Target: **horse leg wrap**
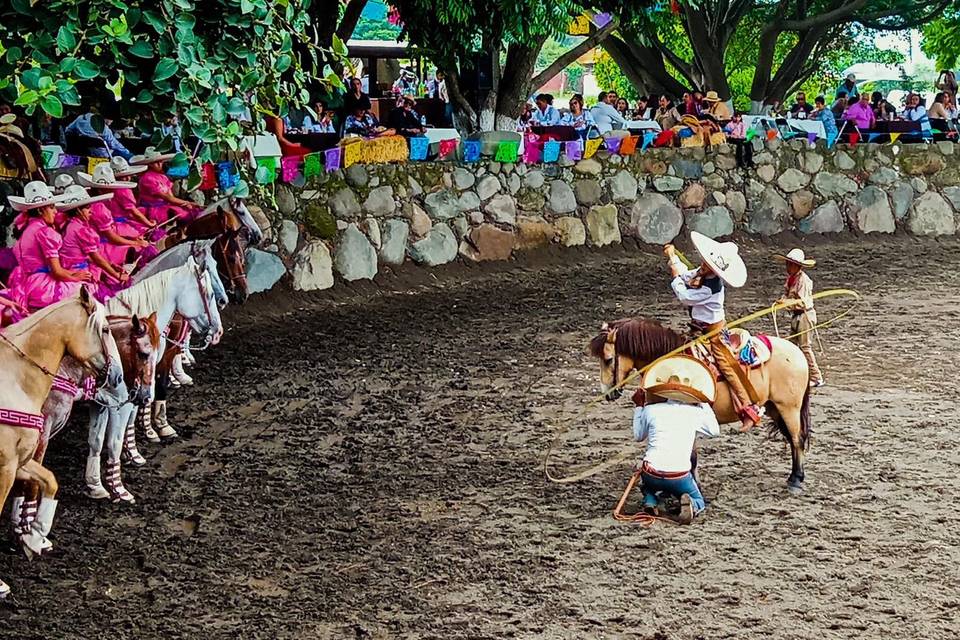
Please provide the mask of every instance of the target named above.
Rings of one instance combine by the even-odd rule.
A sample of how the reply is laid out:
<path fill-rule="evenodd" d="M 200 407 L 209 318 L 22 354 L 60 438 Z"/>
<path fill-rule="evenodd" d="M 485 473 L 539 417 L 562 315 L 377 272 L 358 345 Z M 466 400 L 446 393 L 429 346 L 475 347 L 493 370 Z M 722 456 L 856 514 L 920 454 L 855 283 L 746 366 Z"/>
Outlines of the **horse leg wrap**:
<path fill-rule="evenodd" d="M 15 501 L 13 510 L 11 512 L 11 517 L 14 527 L 14 533 L 18 536 L 29 531 L 29 530 L 37 515 L 38 504 L 37 500 L 27 500 L 21 497 L 16 499 L 19 503 Z"/>
<path fill-rule="evenodd" d="M 37 510 L 37 517 L 32 523 L 29 531 L 21 535 L 21 542 L 29 559 L 34 554 L 38 556 L 52 548 L 52 543 L 46 538 L 52 527 L 53 519 L 57 508 L 58 500 L 51 498 L 43 498 Z"/>
<path fill-rule="evenodd" d="M 168 438 L 173 438 L 178 436 L 177 432 L 169 423 L 167 419 L 166 405 L 167 401 L 163 400 L 154 402 L 154 410 L 153 421 L 156 426 L 158 435 L 161 439 Z"/>
<path fill-rule="evenodd" d="M 101 499 L 110 497 L 110 495 L 102 485 L 100 476 L 101 466 L 100 454 L 89 455 L 86 462 L 85 481 L 87 488 L 87 495 L 94 499 Z"/>
<path fill-rule="evenodd" d="M 183 355 L 178 355 L 174 357 L 171 368 L 171 381 L 175 381 L 184 386 L 190 386 L 194 384 L 193 378 L 187 374 L 185 372 L 183 368 Z"/>
<path fill-rule="evenodd" d="M 10 522 L 14 535 L 18 536 L 21 532 L 22 511 L 24 500 L 24 496 L 17 496 L 11 501 Z"/>
<path fill-rule="evenodd" d="M 152 418 L 153 414 L 156 410 L 156 405 L 159 401 L 153 403 L 140 409 L 138 415 L 138 419 L 141 425 L 141 428 L 147 441 L 153 443 L 160 443 L 160 438 L 154 429 L 152 423 Z"/>
<path fill-rule="evenodd" d="M 136 425 L 137 415 L 133 415 L 127 425 L 126 424 L 122 455 L 122 459 L 137 466 L 142 466 L 147 462 L 137 449 L 136 434 Z M 149 408 L 140 408 L 138 414 L 144 414 L 148 412 Z"/>
<path fill-rule="evenodd" d="M 131 504 L 135 502 L 134 496 L 124 487 L 121 477 L 121 464 L 118 462 L 107 462 L 106 484 L 113 502 L 125 502 Z"/>

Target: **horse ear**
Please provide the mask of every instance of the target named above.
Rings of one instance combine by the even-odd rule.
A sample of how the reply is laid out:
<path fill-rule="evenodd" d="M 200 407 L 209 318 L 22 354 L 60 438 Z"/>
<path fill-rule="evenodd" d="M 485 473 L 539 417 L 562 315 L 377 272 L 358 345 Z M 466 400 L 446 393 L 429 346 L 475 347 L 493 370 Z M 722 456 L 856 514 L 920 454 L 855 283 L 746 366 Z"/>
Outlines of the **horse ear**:
<path fill-rule="evenodd" d="M 608 331 L 607 335 L 606 342 L 611 344 L 615 343 L 616 338 L 618 329 L 613 329 L 609 331 Z"/>
<path fill-rule="evenodd" d="M 96 309 L 96 304 L 90 293 L 89 289 L 85 286 L 81 286 L 79 296 L 80 303 L 87 312 L 87 313 L 92 315 Z"/>
<path fill-rule="evenodd" d="M 607 322 L 603 322 L 601 326 L 601 332 L 605 332 L 609 330 L 609 323 Z"/>
<path fill-rule="evenodd" d="M 134 314 L 131 319 L 133 334 L 135 337 L 139 338 L 144 336 L 146 332 L 146 328 L 145 328 L 136 314 Z"/>

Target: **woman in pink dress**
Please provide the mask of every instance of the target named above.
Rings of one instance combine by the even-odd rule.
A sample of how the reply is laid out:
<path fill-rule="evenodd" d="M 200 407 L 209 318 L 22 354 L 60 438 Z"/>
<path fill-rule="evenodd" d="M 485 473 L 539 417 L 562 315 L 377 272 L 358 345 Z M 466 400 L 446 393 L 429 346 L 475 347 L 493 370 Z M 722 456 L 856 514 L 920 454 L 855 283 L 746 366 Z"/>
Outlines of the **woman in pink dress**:
<path fill-rule="evenodd" d="M 150 244 L 137 234 L 136 237 L 126 237 L 119 232 L 115 223 L 113 213 L 104 201 L 96 201 L 91 206 L 91 224 L 100 236 L 102 245 L 100 253 L 111 262 L 117 264 L 126 264 L 131 248 L 136 253 L 147 248 Z M 80 185 L 94 189 L 97 194 L 112 194 L 116 191 L 133 189 L 133 182 L 118 182 L 109 163 L 101 163 L 95 167 L 93 175 L 80 172 L 76 175 Z"/>
<path fill-rule="evenodd" d="M 60 253 L 61 262 L 66 268 L 77 270 L 85 269 L 90 272 L 94 283 L 98 286 L 95 295 L 101 302 L 112 296 L 126 285 L 129 278 L 121 266 L 111 262 L 100 252 L 103 246 L 100 235 L 92 225 L 92 207 L 97 204 L 101 204 L 113 198 L 113 193 L 90 196 L 82 186 L 75 185 L 67 188 L 63 195 L 64 200 L 56 205 L 59 210 L 66 212 L 68 220 Z"/>
<path fill-rule="evenodd" d="M 147 217 L 137 206 L 137 200 L 134 194 L 135 184 L 130 178 L 147 171 L 147 166 L 131 166 L 123 157 L 115 156 L 111 161 L 111 166 L 118 184 L 129 185 L 129 188 L 119 188 L 113 191 L 114 197 L 105 204 L 111 210 L 117 231 L 121 236 L 129 238 L 139 238 L 151 243 L 159 240 L 165 235 L 165 230 L 158 228 L 157 223 Z M 144 265 L 159 253 L 152 243 L 136 252 Z"/>
<path fill-rule="evenodd" d="M 67 269 L 61 264 L 60 257 L 62 238 L 53 227 L 57 211 L 56 205 L 64 196 L 54 196 L 47 184 L 36 180 L 25 185 L 23 197 L 8 196 L 12 209 L 28 214 L 28 223 L 13 249 L 19 263 L 11 278 L 14 301 L 31 312 L 57 302 L 78 292 L 83 283 L 93 280 L 89 271 Z"/>
<path fill-rule="evenodd" d="M 149 219 L 160 225 L 167 223 L 171 218 L 176 218 L 182 223 L 191 221 L 199 215 L 202 210 L 195 203 L 173 196 L 173 184 L 163 171 L 163 163 L 173 158 L 176 154 L 161 154 L 152 148 L 148 148 L 143 156 L 134 157 L 130 164 L 134 166 L 146 166 L 147 170 L 139 179 L 139 206 Z"/>

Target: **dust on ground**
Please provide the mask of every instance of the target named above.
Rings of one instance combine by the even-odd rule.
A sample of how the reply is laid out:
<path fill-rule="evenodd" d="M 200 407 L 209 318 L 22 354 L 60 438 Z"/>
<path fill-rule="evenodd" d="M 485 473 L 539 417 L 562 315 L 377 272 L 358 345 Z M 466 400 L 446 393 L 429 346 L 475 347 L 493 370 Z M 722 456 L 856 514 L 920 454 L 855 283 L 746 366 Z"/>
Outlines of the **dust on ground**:
<path fill-rule="evenodd" d="M 569 487 L 548 484 L 541 473 L 542 455 L 557 426 L 570 423 L 597 389 L 596 367 L 582 349 L 604 320 L 642 313 L 682 326 L 684 314 L 671 298 L 662 256 L 632 249 L 551 253 L 516 264 L 450 268 L 435 275 L 414 269 L 322 295 L 270 295 L 225 313 L 230 329 L 221 346 L 199 355 L 196 388 L 174 395 L 168 413 L 185 438 L 166 447 L 144 446 L 150 464 L 124 476 L 138 503 L 131 507 L 92 502 L 80 494 L 86 439 L 78 426 L 53 445 L 47 461 L 62 483 L 53 557 L 29 564 L 21 555 L 0 554 L 0 573 L 16 591 L 0 608 L 0 636 L 21 638 L 655 638 L 940 638 L 960 636 L 960 548 L 956 438 L 960 324 L 960 244 L 899 237 L 881 241 L 856 239 L 807 247 L 820 262 L 813 274 L 817 288 L 854 287 L 866 296 L 857 314 L 824 331 L 826 386 L 813 401 L 814 435 L 803 496 L 788 496 L 789 454 L 783 443 L 729 429 L 701 446 L 702 481 L 711 506 L 696 525 L 640 527 L 616 523 L 609 515 L 631 472 L 628 463 Z M 626 397 L 574 422 L 556 461 L 559 472 L 602 459 L 629 443 L 630 404 Z M 780 294 L 782 270 L 768 258 L 779 247 L 745 239 L 750 282 L 727 297 L 730 317 L 766 306 Z M 821 321 L 844 309 L 845 301 L 819 304 Z"/>

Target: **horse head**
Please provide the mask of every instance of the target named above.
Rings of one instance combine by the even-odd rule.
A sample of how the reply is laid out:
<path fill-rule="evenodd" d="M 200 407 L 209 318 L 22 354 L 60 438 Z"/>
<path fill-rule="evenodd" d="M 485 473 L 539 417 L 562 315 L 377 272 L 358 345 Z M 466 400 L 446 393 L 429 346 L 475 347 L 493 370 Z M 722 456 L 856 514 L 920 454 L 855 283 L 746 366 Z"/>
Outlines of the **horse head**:
<path fill-rule="evenodd" d="M 589 353 L 600 361 L 600 384 L 601 392 L 607 400 L 618 400 L 621 396 L 623 383 L 631 372 L 682 346 L 687 340 L 683 336 L 655 321 L 641 318 L 629 318 L 602 324 L 600 333 L 591 340 L 588 347 Z"/>
<path fill-rule="evenodd" d="M 226 283 L 226 291 L 230 300 L 237 304 L 243 304 L 249 296 L 249 290 L 246 272 L 246 251 L 244 245 L 241 241 L 241 235 L 246 232 L 246 228 L 239 230 L 230 230 L 220 235 L 213 244 L 212 251 L 217 265 L 218 273 Z"/>
<path fill-rule="evenodd" d="M 110 331 L 104 307 L 94 299 L 86 287 L 81 287 L 78 302 L 84 313 L 84 321 L 71 328 L 65 328 L 64 334 L 66 351 L 73 357 L 94 373 L 98 380 L 102 380 L 107 390 L 117 397 L 122 397 L 126 401 L 126 390 L 121 388 L 124 383 L 121 361 L 117 345 Z"/>
<path fill-rule="evenodd" d="M 125 381 L 130 392 L 130 401 L 137 405 L 143 406 L 150 401 L 150 391 L 156 364 L 156 355 L 159 351 L 161 337 L 157 322 L 157 315 L 155 312 L 145 318 L 140 318 L 135 314 L 130 319 L 122 316 L 114 318 L 111 328 L 117 343 L 123 365 Z"/>
<path fill-rule="evenodd" d="M 239 219 L 242 223 L 246 232 L 248 246 L 259 246 L 263 239 L 263 233 L 242 198 L 232 197 L 227 200 L 233 212 Z"/>
<path fill-rule="evenodd" d="M 184 266 L 185 270 L 190 274 L 187 284 L 180 289 L 177 299 L 177 311 L 187 319 L 193 331 L 206 336 L 208 344 L 217 344 L 223 332 L 222 322 L 219 311 L 220 303 L 226 304 L 226 294 L 218 275 L 215 263 L 209 251 L 205 247 L 196 252 L 192 252 Z"/>

